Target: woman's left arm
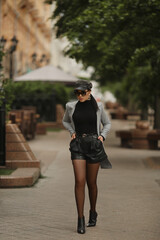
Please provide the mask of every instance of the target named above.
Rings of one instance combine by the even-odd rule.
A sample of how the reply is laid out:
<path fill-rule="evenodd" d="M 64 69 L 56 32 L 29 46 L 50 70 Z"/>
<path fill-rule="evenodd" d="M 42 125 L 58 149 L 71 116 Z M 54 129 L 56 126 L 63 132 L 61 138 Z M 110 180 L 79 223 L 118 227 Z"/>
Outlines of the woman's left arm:
<path fill-rule="evenodd" d="M 104 108 L 103 103 L 101 106 L 101 122 L 103 126 L 102 130 L 101 135 L 105 140 L 106 138 L 106 137 L 111 127 L 111 123 L 107 114 Z"/>

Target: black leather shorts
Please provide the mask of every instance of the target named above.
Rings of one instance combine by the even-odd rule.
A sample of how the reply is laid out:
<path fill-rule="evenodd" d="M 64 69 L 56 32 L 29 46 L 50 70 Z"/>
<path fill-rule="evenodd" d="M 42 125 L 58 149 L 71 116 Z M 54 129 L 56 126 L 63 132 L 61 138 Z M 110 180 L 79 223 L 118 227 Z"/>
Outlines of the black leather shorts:
<path fill-rule="evenodd" d="M 72 160 L 77 159 L 83 159 L 87 161 L 89 163 L 96 163 L 101 162 L 107 159 L 107 154 L 106 154 L 104 149 L 103 144 L 98 138 L 98 135 L 96 134 L 83 134 L 80 136 L 76 136 L 76 138 L 72 140 L 71 140 L 69 149 L 71 153 L 71 158 Z"/>

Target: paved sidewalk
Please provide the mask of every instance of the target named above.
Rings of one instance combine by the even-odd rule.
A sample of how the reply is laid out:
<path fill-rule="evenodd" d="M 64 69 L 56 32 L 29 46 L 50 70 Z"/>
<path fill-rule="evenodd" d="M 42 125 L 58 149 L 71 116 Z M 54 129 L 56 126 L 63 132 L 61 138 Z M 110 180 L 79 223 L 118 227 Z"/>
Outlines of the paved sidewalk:
<path fill-rule="evenodd" d="M 74 180 L 68 145 L 70 138 L 68 132 L 64 130 L 60 132 L 51 132 L 44 136 L 37 136 L 35 140 L 29 142 L 30 145 L 37 158 L 42 161 L 42 177 L 34 187 L 30 188 L 8 189 L 0 189 L 0 239 L 5 240 L 65 240 L 77 240 L 81 239 L 92 240 L 159 240 L 160 236 L 160 170 L 146 168 L 142 160 L 147 157 L 160 155 L 159 151 L 125 149 L 119 148 L 119 139 L 115 139 L 114 130 L 128 127 L 124 121 L 112 121 L 112 122 L 112 130 L 109 135 L 108 139 L 105 143 L 106 150 L 113 165 L 113 170 L 100 169 L 98 178 L 99 194 L 97 206 L 98 216 L 97 226 L 94 228 L 87 228 L 86 235 L 80 235 L 76 233 L 77 217 L 75 205 L 73 188 L 74 186 Z M 86 188 L 85 216 L 87 222 L 89 206 L 87 190 Z"/>

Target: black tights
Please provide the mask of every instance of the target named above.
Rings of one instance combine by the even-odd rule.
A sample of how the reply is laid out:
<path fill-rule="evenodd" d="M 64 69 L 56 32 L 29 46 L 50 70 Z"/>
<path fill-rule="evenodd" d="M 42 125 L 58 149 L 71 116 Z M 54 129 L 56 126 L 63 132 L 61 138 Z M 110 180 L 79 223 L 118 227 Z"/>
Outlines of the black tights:
<path fill-rule="evenodd" d="M 97 176 L 99 168 L 99 163 L 91 164 L 86 163 L 86 160 L 81 160 L 75 159 L 77 160 L 73 160 L 73 166 L 75 177 L 75 196 L 77 208 L 78 215 L 79 217 L 83 217 L 84 208 L 85 192 L 85 184 L 87 181 L 88 190 L 89 194 L 90 206 L 90 210 L 95 211 L 96 209 L 96 203 L 98 190 L 97 185 Z"/>

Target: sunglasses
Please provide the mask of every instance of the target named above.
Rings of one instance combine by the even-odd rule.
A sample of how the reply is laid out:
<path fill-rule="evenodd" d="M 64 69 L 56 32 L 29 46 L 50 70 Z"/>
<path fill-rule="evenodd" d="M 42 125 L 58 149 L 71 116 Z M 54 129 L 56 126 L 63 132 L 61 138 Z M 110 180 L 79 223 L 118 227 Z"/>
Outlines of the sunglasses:
<path fill-rule="evenodd" d="M 79 96 L 82 95 L 80 96 L 85 96 L 88 91 L 84 91 L 74 90 L 75 95 Z"/>

